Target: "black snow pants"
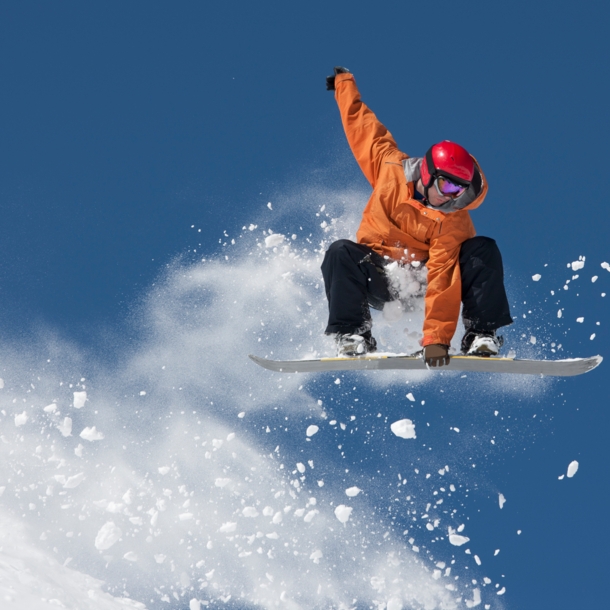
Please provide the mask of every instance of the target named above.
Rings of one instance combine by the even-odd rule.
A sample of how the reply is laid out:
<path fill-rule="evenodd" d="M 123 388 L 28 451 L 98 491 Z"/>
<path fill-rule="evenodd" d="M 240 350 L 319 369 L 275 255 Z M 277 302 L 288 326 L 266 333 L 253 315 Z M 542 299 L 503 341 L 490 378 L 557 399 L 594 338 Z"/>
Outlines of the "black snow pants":
<path fill-rule="evenodd" d="M 329 247 L 321 267 L 329 306 L 329 321 L 325 333 L 361 333 L 371 328 L 370 307 L 381 310 L 386 302 L 399 298 L 389 284 L 384 268 L 390 262 L 367 246 L 347 240 L 338 240 Z M 479 331 L 491 331 L 512 323 L 509 306 L 505 290 L 502 258 L 496 243 L 492 238 L 479 236 L 466 240 L 461 247 L 459 261 L 462 285 L 462 317 L 467 328 Z"/>

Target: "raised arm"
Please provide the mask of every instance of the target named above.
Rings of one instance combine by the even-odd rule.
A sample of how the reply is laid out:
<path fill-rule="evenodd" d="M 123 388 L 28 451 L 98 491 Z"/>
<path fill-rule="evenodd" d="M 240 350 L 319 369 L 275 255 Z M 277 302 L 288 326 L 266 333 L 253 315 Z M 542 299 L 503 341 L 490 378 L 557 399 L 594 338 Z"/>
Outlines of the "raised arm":
<path fill-rule="evenodd" d="M 389 155 L 396 152 L 397 156 L 396 163 L 408 156 L 399 151 L 391 134 L 362 101 L 353 75 L 342 68 L 335 68 L 335 75 L 327 78 L 328 88 L 335 91 L 335 97 L 339 108 L 342 121 L 349 145 L 361 169 L 369 182 L 375 187 L 383 161 Z"/>

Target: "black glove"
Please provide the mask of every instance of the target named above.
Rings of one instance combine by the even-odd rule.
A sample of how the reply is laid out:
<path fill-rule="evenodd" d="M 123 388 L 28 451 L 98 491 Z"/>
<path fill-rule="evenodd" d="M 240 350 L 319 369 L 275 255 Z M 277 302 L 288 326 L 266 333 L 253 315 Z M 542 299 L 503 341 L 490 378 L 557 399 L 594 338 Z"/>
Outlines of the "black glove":
<path fill-rule="evenodd" d="M 337 74 L 347 73 L 351 72 L 347 68 L 339 66 L 334 66 L 334 74 L 326 77 L 326 89 L 330 91 L 335 91 L 335 78 Z"/>
<path fill-rule="evenodd" d="M 440 367 L 449 364 L 450 358 L 448 352 L 448 346 L 439 344 L 424 346 L 423 355 L 424 361 L 428 367 Z"/>

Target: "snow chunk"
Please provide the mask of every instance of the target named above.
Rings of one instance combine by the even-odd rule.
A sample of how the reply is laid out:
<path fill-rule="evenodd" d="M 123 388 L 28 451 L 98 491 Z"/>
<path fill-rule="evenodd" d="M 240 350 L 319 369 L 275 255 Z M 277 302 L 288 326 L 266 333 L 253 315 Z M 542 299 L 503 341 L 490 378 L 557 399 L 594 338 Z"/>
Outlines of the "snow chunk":
<path fill-rule="evenodd" d="M 255 507 L 245 507 L 242 511 L 242 515 L 245 517 L 252 518 L 256 517 L 260 514 L 259 513 Z"/>
<path fill-rule="evenodd" d="M 406 397 L 409 401 L 414 402 L 415 400 L 415 398 L 413 394 L 412 393 L 408 393 L 406 396 Z"/>
<path fill-rule="evenodd" d="M 68 489 L 72 489 L 77 487 L 86 478 L 84 473 L 81 472 L 73 476 L 69 477 L 63 485 L 63 488 Z"/>
<path fill-rule="evenodd" d="M 179 515 L 179 520 L 182 521 L 187 521 L 193 519 L 193 513 L 183 513 Z"/>
<path fill-rule="evenodd" d="M 349 519 L 351 515 L 353 509 L 350 507 L 341 504 L 336 508 L 334 512 L 337 519 L 342 523 L 346 523 Z"/>
<path fill-rule="evenodd" d="M 319 431 L 319 427 L 316 425 L 311 425 L 307 427 L 306 433 L 307 437 L 310 437 L 314 435 Z"/>
<path fill-rule="evenodd" d="M 158 471 L 161 475 L 165 475 L 170 471 L 170 467 L 168 466 L 158 467 Z"/>
<path fill-rule="evenodd" d="M 61 424 L 57 426 L 57 428 L 64 437 L 66 437 L 71 436 L 72 428 L 72 419 L 68 417 L 66 417 Z"/>
<path fill-rule="evenodd" d="M 265 238 L 265 247 L 270 248 L 278 246 L 285 240 L 285 236 L 281 234 L 271 234 Z"/>
<path fill-rule="evenodd" d="M 450 534 L 449 537 L 449 541 L 452 545 L 457 546 L 461 546 L 465 544 L 471 540 L 467 537 L 456 534 Z"/>
<path fill-rule="evenodd" d="M 503 494 L 501 493 L 499 493 L 499 505 L 500 509 L 502 509 L 506 501 L 506 500 Z"/>
<path fill-rule="evenodd" d="M 610 264 L 607 262 L 602 262 L 600 266 L 610 272 Z"/>
<path fill-rule="evenodd" d="M 14 420 L 15 426 L 19 427 L 25 425 L 29 418 L 27 414 L 24 410 L 21 414 L 15 415 Z"/>
<path fill-rule="evenodd" d="M 80 409 L 85 406 L 85 403 L 87 399 L 87 391 L 79 391 L 73 393 L 74 397 L 73 402 L 73 408 Z"/>
<path fill-rule="evenodd" d="M 575 461 L 575 460 L 570 463 L 568 467 L 567 474 L 568 478 L 572 478 L 576 473 L 578 471 L 579 465 L 578 461 Z"/>
<path fill-rule="evenodd" d="M 416 439 L 415 427 L 414 423 L 409 419 L 403 419 L 395 422 L 391 424 L 391 430 L 396 436 L 407 439 Z"/>
<path fill-rule="evenodd" d="M 237 523 L 233 522 L 227 522 L 222 524 L 218 531 L 221 533 L 230 533 L 235 531 L 237 527 Z"/>
<path fill-rule="evenodd" d="M 98 532 L 95 541 L 95 547 L 100 551 L 109 549 L 111 547 L 122 537 L 122 530 L 116 526 L 115 523 L 110 521 L 103 525 Z"/>
<path fill-rule="evenodd" d="M 362 490 L 357 487 L 356 485 L 345 490 L 346 495 L 349 497 L 354 497 L 358 495 Z"/>
<path fill-rule="evenodd" d="M 195 598 L 194 598 L 190 600 L 189 605 L 189 610 L 201 610 L 201 603 Z"/>
<path fill-rule="evenodd" d="M 218 487 L 222 488 L 229 484 L 232 480 L 228 478 L 217 478 L 215 481 L 215 486 Z"/>
<path fill-rule="evenodd" d="M 43 408 L 44 411 L 48 413 L 52 413 L 56 411 L 57 409 L 57 405 L 54 403 L 52 403 Z"/>
<path fill-rule="evenodd" d="M 562 317 L 562 311 L 560 308 L 557 313 L 557 317 L 560 318 Z"/>
<path fill-rule="evenodd" d="M 585 322 L 584 321 L 584 317 L 578 317 L 576 320 L 576 322 L 581 323 Z"/>
<path fill-rule="evenodd" d="M 315 563 L 319 563 L 321 558 L 323 557 L 323 553 L 319 550 L 314 550 L 316 551 L 312 552 L 309 558 Z"/>
<path fill-rule="evenodd" d="M 136 562 L 138 559 L 137 554 L 131 551 L 129 552 L 128 552 L 122 557 L 126 560 L 132 562 Z"/>
<path fill-rule="evenodd" d="M 91 442 L 101 440 L 104 438 L 104 434 L 98 431 L 95 426 L 91 427 L 87 427 L 80 433 L 80 437 Z"/>
<path fill-rule="evenodd" d="M 480 590 L 479 588 L 475 588 L 474 590 L 473 588 L 473 599 L 471 600 L 465 600 L 466 606 L 468 608 L 473 608 L 480 605 L 481 603 L 481 595 Z"/>
<path fill-rule="evenodd" d="M 571 263 L 571 267 L 573 271 L 576 271 L 582 269 L 585 265 L 585 261 L 583 260 L 579 260 Z"/>
<path fill-rule="evenodd" d="M 537 282 L 538 281 L 540 280 L 542 276 L 540 274 L 536 274 L 532 276 L 532 280 Z"/>

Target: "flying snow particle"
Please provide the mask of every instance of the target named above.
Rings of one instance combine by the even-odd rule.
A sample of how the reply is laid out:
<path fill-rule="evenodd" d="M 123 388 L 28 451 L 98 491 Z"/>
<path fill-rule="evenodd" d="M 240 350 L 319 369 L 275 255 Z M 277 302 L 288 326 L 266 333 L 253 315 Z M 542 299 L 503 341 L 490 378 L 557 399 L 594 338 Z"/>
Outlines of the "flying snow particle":
<path fill-rule="evenodd" d="M 233 522 L 227 522 L 222 524 L 218 531 L 221 533 L 230 533 L 235 531 L 237 527 L 237 523 Z"/>
<path fill-rule="evenodd" d="M 75 488 L 83 482 L 86 478 L 84 473 L 79 473 L 75 475 L 67 478 L 66 482 L 63 484 L 63 488 L 67 489 L 71 489 Z"/>
<path fill-rule="evenodd" d="M 583 260 L 579 260 L 571 263 L 571 267 L 573 271 L 576 271 L 582 269 L 585 265 L 585 261 Z"/>
<path fill-rule="evenodd" d="M 314 550 L 316 551 L 312 552 L 309 558 L 315 563 L 319 563 L 321 558 L 323 557 L 323 553 L 319 550 Z"/>
<path fill-rule="evenodd" d="M 138 559 L 137 554 L 131 551 L 129 552 L 128 552 L 122 557 L 126 560 L 132 562 L 136 562 Z"/>
<path fill-rule="evenodd" d="M 362 490 L 357 487 L 356 485 L 345 490 L 346 495 L 349 497 L 354 497 L 358 495 Z"/>
<path fill-rule="evenodd" d="M 270 210 L 274 209 L 272 207 L 272 203 L 270 202 L 268 202 L 267 205 L 268 209 Z"/>
<path fill-rule="evenodd" d="M 610 264 L 607 262 L 602 262 L 600 266 L 610 272 Z"/>
<path fill-rule="evenodd" d="M 503 494 L 501 493 L 499 493 L 499 505 L 500 509 L 502 509 L 506 501 L 506 500 Z"/>
<path fill-rule="evenodd" d="M 26 412 L 24 410 L 21 414 L 15 415 L 14 420 L 15 426 L 19 427 L 25 425 L 28 420 L 28 416 Z"/>
<path fill-rule="evenodd" d="M 66 437 L 71 436 L 72 428 L 72 419 L 68 417 L 66 417 L 61 424 L 57 426 L 57 428 L 64 437 Z"/>
<path fill-rule="evenodd" d="M 406 396 L 407 399 L 412 402 L 415 402 L 415 398 L 413 394 L 412 393 L 408 393 Z"/>
<path fill-rule="evenodd" d="M 537 342 L 537 338 L 535 336 L 531 336 L 529 342 L 533 345 L 535 345 Z"/>
<path fill-rule="evenodd" d="M 85 406 L 85 403 L 87 399 L 87 391 L 79 391 L 73 393 L 74 397 L 73 402 L 73 408 L 80 409 Z"/>
<path fill-rule="evenodd" d="M 251 518 L 258 517 L 259 513 L 255 507 L 246 507 L 242 510 L 242 514 L 244 517 Z"/>
<path fill-rule="evenodd" d="M 353 509 L 350 507 L 341 504 L 341 505 L 337 506 L 334 512 L 337 519 L 342 523 L 346 523 L 349 519 L 351 515 Z"/>
<path fill-rule="evenodd" d="M 590 340 L 594 340 L 596 336 L 596 335 L 595 333 L 591 334 L 590 339 Z"/>
<path fill-rule="evenodd" d="M 395 422 L 391 424 L 391 431 L 397 436 L 401 438 L 408 439 L 416 439 L 415 427 L 414 423 L 409 419 L 403 419 Z"/>
<path fill-rule="evenodd" d="M 594 283 L 597 281 L 598 277 L 599 276 L 594 275 L 596 276 L 594 276 L 591 278 L 591 282 Z"/>
<path fill-rule="evenodd" d="M 222 488 L 229 484 L 232 480 L 228 478 L 217 478 L 215 481 L 215 486 L 218 487 Z"/>
<path fill-rule="evenodd" d="M 576 322 L 581 323 L 585 322 L 584 321 L 584 317 L 578 317 L 576 320 Z"/>
<path fill-rule="evenodd" d="M 537 282 L 538 281 L 541 279 L 541 275 L 540 274 L 536 274 L 532 276 L 532 280 Z"/>
<path fill-rule="evenodd" d="M 271 234 L 265 238 L 265 247 L 270 248 L 278 246 L 285 240 L 285 236 L 281 234 Z"/>
<path fill-rule="evenodd" d="M 189 605 L 189 610 L 199 610 L 201 609 L 201 605 L 199 601 L 195 598 L 194 598 L 190 600 Z"/>
<path fill-rule="evenodd" d="M 111 547 L 122 537 L 122 530 L 116 526 L 115 523 L 110 521 L 103 525 L 98 532 L 95 541 L 95 547 L 100 551 L 109 549 Z"/>
<path fill-rule="evenodd" d="M 309 425 L 306 431 L 306 436 L 309 437 L 313 436 L 314 435 L 319 431 L 319 427 L 316 425 Z"/>
<path fill-rule="evenodd" d="M 461 546 L 466 543 L 470 541 L 470 538 L 456 534 L 450 534 L 449 537 L 449 541 L 452 545 L 457 546 Z"/>
<path fill-rule="evenodd" d="M 562 311 L 560 308 L 557 313 L 557 317 L 560 318 L 562 317 Z"/>
<path fill-rule="evenodd" d="M 47 405 L 43 410 L 48 413 L 52 413 L 56 411 L 57 409 L 57 405 L 54 403 L 50 403 L 52 404 Z"/>
<path fill-rule="evenodd" d="M 575 461 L 575 460 L 570 463 L 568 467 L 567 474 L 568 478 L 572 478 L 576 473 L 578 471 L 579 465 L 578 461 Z"/>
<path fill-rule="evenodd" d="M 193 519 L 193 513 L 183 513 L 179 515 L 179 520 L 182 521 L 187 521 Z"/>
<path fill-rule="evenodd" d="M 80 432 L 80 437 L 91 442 L 101 440 L 104 438 L 104 434 L 98 431 L 95 426 L 91 427 L 85 427 L 81 433 Z"/>
<path fill-rule="evenodd" d="M 473 588 L 473 599 L 471 600 L 465 600 L 466 606 L 468 608 L 473 608 L 480 605 L 481 603 L 481 595 L 480 590 L 479 588 L 475 588 L 474 590 Z"/>
<path fill-rule="evenodd" d="M 158 467 L 158 471 L 161 475 L 165 475 L 170 471 L 170 467 L 168 466 Z"/>

